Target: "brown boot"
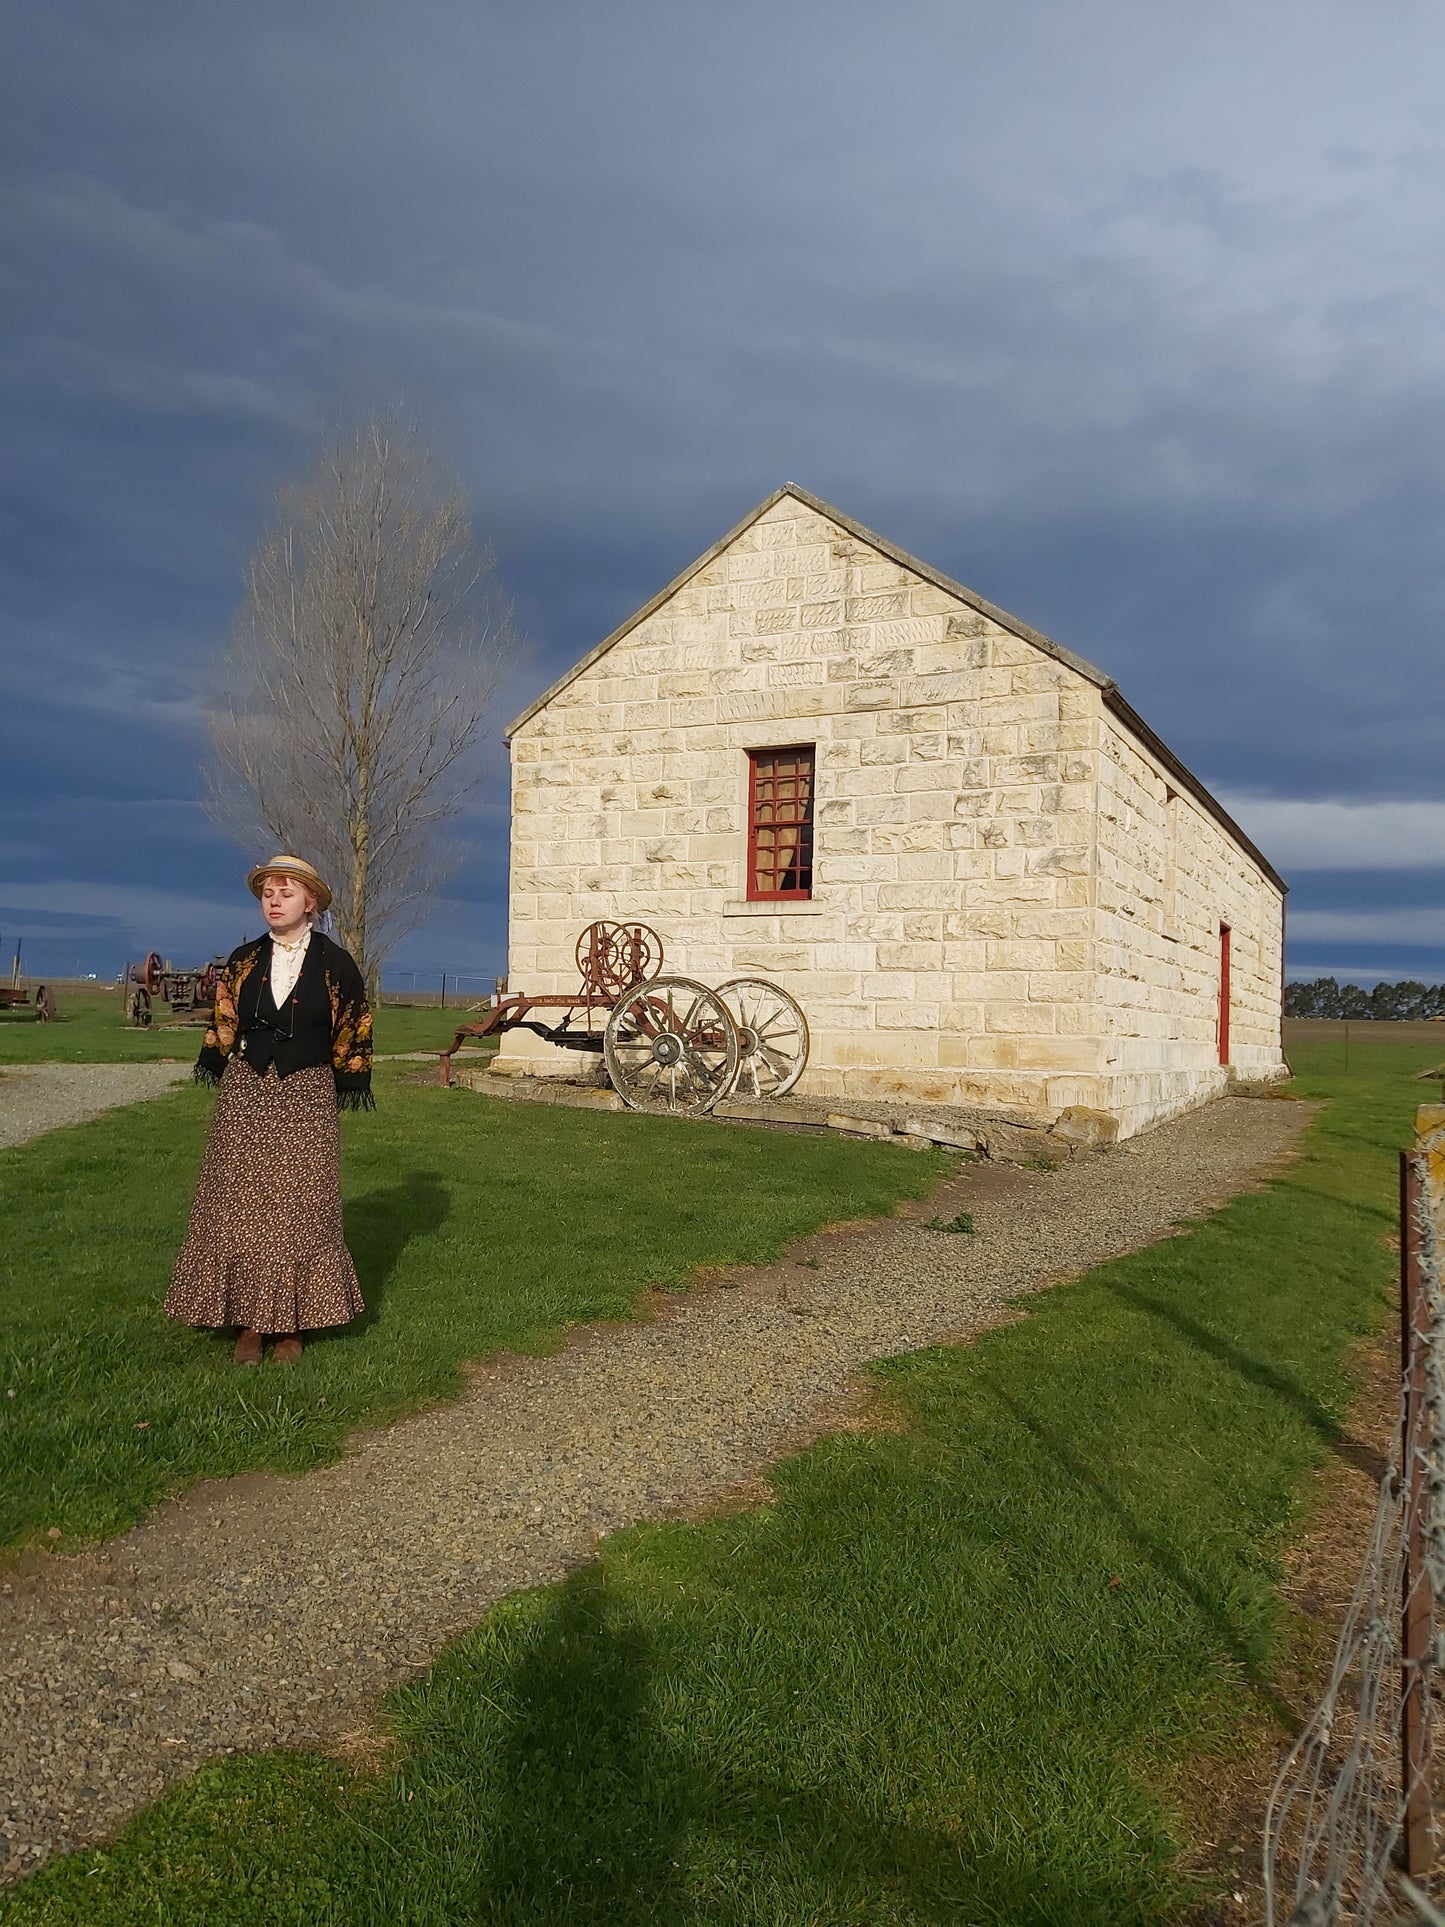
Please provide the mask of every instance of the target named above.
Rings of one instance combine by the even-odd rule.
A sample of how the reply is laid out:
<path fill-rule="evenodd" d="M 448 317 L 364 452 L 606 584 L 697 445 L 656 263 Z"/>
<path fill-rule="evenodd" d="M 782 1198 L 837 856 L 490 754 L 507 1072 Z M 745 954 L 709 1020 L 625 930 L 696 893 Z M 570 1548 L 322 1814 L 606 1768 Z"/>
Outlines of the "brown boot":
<path fill-rule="evenodd" d="M 273 1346 L 271 1356 L 273 1364 L 290 1366 L 299 1361 L 303 1353 L 303 1340 L 298 1332 L 280 1337 Z"/>
<path fill-rule="evenodd" d="M 242 1329 L 237 1340 L 233 1357 L 236 1366 L 260 1366 L 263 1355 L 263 1337 L 257 1330 L 248 1327 Z"/>

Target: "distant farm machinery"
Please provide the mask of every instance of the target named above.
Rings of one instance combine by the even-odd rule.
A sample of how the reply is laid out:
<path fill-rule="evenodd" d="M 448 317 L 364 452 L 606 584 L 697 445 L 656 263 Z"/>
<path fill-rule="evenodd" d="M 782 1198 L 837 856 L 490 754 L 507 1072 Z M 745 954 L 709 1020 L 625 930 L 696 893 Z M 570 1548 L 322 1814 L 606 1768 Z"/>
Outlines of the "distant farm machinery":
<path fill-rule="evenodd" d="M 32 1015 L 37 1022 L 53 1021 L 57 1014 L 54 996 L 44 983 L 37 984 L 32 988 L 23 981 L 21 975 L 21 946 L 17 942 L 9 983 L 0 983 L 0 1012 L 15 1011 Z"/>
<path fill-rule="evenodd" d="M 766 979 L 739 976 L 714 989 L 689 977 L 660 975 L 664 950 L 658 934 L 646 925 L 598 922 L 582 931 L 574 951 L 582 983 L 576 993 L 503 994 L 481 1020 L 459 1028 L 449 1049 L 440 1057 L 440 1082 L 452 1083 L 452 1056 L 463 1043 L 524 1027 L 555 1046 L 601 1056 L 615 1090 L 630 1108 L 702 1114 L 728 1096 L 762 1099 L 782 1097 L 795 1086 L 807 1063 L 810 1036 L 802 1009 L 788 993 Z"/>
<path fill-rule="evenodd" d="M 122 983 L 127 1024 L 139 1028 L 148 1028 L 152 1020 L 152 1003 L 157 1000 L 167 1002 L 174 1013 L 182 1014 L 209 1007 L 213 1001 L 217 976 L 224 959 L 217 956 L 204 966 L 193 970 L 178 969 L 153 950 L 139 963 L 127 964 Z"/>

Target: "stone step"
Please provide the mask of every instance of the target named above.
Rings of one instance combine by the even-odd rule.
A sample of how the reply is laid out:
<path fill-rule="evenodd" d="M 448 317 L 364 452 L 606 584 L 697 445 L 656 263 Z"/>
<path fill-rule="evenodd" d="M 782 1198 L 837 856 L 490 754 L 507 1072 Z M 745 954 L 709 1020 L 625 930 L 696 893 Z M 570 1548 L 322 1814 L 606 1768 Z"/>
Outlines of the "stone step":
<path fill-rule="evenodd" d="M 714 1108 L 714 1115 L 734 1121 L 779 1125 L 800 1126 L 820 1131 L 827 1129 L 826 1119 L 819 1114 L 816 1108 L 786 1100 L 723 1099 Z"/>
<path fill-rule="evenodd" d="M 853 1116 L 845 1113 L 829 1113 L 825 1121 L 829 1129 L 846 1135 L 872 1139 L 888 1139 L 894 1136 L 894 1126 L 889 1122 Z"/>
<path fill-rule="evenodd" d="M 617 1113 L 625 1108 L 622 1099 L 611 1089 L 567 1084 L 558 1079 L 528 1079 L 512 1075 L 500 1076 L 485 1070 L 462 1070 L 456 1074 L 453 1083 L 480 1093 L 512 1101 L 543 1103 Z"/>
<path fill-rule="evenodd" d="M 1012 1163 L 1065 1162 L 1079 1147 L 1104 1148 L 1117 1133 L 1117 1121 L 1106 1114 L 1079 1109 L 1065 1116 L 1054 1130 L 983 1118 L 977 1123 L 935 1119 L 903 1110 L 894 1118 L 867 1117 L 843 1110 L 825 1111 L 820 1104 L 787 1100 L 725 1099 L 710 1114 L 717 1120 L 821 1133 L 832 1132 L 861 1140 L 895 1143 L 912 1149 L 943 1148 Z M 530 1077 L 462 1066 L 455 1072 L 456 1085 L 511 1101 L 544 1103 L 616 1113 L 627 1108 L 619 1095 L 608 1087 L 550 1078 Z M 691 1121 L 707 1121 L 706 1116 L 691 1114 Z"/>

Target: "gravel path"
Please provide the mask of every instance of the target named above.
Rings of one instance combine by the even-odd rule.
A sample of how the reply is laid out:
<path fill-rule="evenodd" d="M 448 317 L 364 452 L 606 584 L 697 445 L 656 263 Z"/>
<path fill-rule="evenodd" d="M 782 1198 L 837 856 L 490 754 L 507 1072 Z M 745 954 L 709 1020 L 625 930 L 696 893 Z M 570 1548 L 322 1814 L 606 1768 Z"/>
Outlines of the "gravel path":
<path fill-rule="evenodd" d="M 512 1590 L 556 1579 L 591 1553 L 598 1536 L 643 1518 L 712 1504 L 813 1435 L 847 1425 L 859 1402 L 848 1381 L 866 1361 L 978 1332 L 1017 1294 L 1154 1239 L 1247 1185 L 1296 1147 L 1308 1113 L 1302 1104 L 1227 1098 L 1106 1155 L 1082 1156 L 1052 1173 L 998 1165 L 966 1167 L 908 1216 L 973 1212 L 977 1236 L 943 1236 L 905 1218 L 807 1238 L 781 1264 L 729 1274 L 726 1286 L 668 1298 L 652 1322 L 587 1330 L 552 1358 L 503 1358 L 477 1370 L 463 1399 L 356 1440 L 346 1459 L 293 1481 L 261 1474 L 195 1488 L 121 1539 L 74 1558 L 42 1558 L 0 1587 L 0 1871 L 15 1876 L 54 1852 L 95 1842 L 202 1759 L 223 1750 L 325 1742 L 367 1721 L 379 1692 L 423 1666 L 439 1646 Z"/>
<path fill-rule="evenodd" d="M 80 1123 L 112 1108 L 152 1097 L 192 1076 L 190 1063 L 147 1062 L 130 1064 L 46 1064 L 0 1067 L 0 1148 L 17 1145 L 60 1126 Z"/>

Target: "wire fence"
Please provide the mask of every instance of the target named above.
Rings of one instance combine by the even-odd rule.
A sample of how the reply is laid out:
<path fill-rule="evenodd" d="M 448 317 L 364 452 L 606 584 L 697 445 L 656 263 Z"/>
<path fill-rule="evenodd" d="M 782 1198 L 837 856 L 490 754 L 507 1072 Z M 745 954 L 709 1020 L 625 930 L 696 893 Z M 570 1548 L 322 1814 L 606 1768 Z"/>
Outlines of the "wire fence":
<path fill-rule="evenodd" d="M 483 1002 L 493 996 L 501 980 L 495 971 L 458 971 L 454 970 L 412 971 L 387 969 L 383 974 L 380 1002 L 393 1005 L 464 1006 Z"/>
<path fill-rule="evenodd" d="M 1327 1689 L 1285 1760 L 1268 1803 L 1264 1849 L 1265 1910 L 1270 1927 L 1335 1927 L 1335 1923 L 1445 1923 L 1427 1896 L 1433 1861 L 1432 1744 L 1437 1713 L 1436 1675 L 1445 1655 L 1433 1622 L 1433 1598 L 1445 1598 L 1445 1297 L 1441 1276 L 1442 1215 L 1445 1211 L 1445 1109 L 1422 1113 L 1417 1150 L 1401 1159 L 1402 1388 L 1399 1417 L 1364 1562 L 1339 1635 Z"/>

